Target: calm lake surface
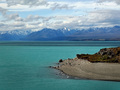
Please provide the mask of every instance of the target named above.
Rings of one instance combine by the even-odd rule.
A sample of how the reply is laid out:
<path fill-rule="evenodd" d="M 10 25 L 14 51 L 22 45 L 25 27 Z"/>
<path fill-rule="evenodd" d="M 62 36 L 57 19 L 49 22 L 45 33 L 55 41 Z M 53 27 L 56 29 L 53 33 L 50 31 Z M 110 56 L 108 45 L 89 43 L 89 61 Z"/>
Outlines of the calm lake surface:
<path fill-rule="evenodd" d="M 69 41 L 71 42 L 67 41 L 68 42 L 62 41 L 64 42 L 0 42 L 0 90 L 119 90 L 120 88 L 120 82 L 103 81 L 91 80 L 84 80 L 72 79 L 68 79 L 62 76 L 58 75 L 60 73 L 56 70 L 48 68 L 48 66 L 55 66 L 59 59 L 63 59 L 72 58 L 76 57 L 76 54 L 86 53 L 91 54 L 93 54 L 97 52 L 102 48 L 115 47 L 120 46 L 120 41 Z"/>

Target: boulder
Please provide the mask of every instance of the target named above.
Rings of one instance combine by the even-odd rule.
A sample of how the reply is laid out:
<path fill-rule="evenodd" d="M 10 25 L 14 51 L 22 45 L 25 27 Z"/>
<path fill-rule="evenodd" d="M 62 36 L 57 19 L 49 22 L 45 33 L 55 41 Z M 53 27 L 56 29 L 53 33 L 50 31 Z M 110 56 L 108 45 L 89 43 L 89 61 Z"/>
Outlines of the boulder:
<path fill-rule="evenodd" d="M 60 58 L 59 63 L 64 61 L 61 59 Z"/>

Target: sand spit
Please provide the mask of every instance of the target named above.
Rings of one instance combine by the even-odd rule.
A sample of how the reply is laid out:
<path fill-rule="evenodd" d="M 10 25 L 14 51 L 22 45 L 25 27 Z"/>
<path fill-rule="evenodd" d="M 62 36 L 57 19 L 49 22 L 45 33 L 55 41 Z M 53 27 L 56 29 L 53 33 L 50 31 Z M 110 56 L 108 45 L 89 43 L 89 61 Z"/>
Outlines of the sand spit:
<path fill-rule="evenodd" d="M 75 77 L 88 79 L 101 80 L 105 80 L 116 81 L 120 81 L 120 64 L 118 63 L 100 63 L 102 62 L 96 63 L 92 63 L 87 60 L 80 59 L 76 58 L 72 59 L 64 60 L 63 61 L 59 63 L 60 64 L 56 67 L 55 68 L 63 72 L 68 75 Z"/>

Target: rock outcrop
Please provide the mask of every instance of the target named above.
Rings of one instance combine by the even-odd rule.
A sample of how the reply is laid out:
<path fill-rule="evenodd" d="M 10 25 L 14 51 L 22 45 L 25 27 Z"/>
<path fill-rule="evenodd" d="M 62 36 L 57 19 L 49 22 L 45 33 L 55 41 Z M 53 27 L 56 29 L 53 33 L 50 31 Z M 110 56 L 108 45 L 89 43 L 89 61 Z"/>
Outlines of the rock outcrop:
<path fill-rule="evenodd" d="M 87 60 L 91 62 L 105 62 L 116 63 L 120 63 L 120 47 L 116 47 L 118 48 L 106 48 L 102 49 L 98 52 L 92 55 L 88 54 L 78 54 L 76 55 L 78 59 L 83 59 Z"/>
<path fill-rule="evenodd" d="M 61 71 L 69 76 L 86 79 L 101 80 L 118 81 L 120 81 L 120 63 L 119 65 L 120 61 L 120 47 L 116 47 L 118 48 L 106 48 L 102 49 L 98 52 L 92 55 L 88 54 L 79 54 L 75 55 L 78 57 L 71 59 L 69 59 L 69 58 L 65 60 L 60 59 L 58 65 L 59 66 L 53 67 L 51 67 L 57 69 Z M 100 63 L 95 63 L 98 62 Z"/>

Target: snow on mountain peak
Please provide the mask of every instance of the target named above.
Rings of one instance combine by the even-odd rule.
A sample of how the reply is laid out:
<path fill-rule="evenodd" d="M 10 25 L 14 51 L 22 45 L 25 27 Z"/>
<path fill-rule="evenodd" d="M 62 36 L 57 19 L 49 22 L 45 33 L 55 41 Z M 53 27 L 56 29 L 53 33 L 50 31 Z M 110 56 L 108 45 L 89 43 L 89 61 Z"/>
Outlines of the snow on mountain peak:
<path fill-rule="evenodd" d="M 70 31 L 70 29 L 67 30 Z"/>
<path fill-rule="evenodd" d="M 64 27 L 64 31 L 65 30 L 68 28 Z"/>
<path fill-rule="evenodd" d="M 1 31 L 0 34 L 9 34 L 14 35 L 12 34 L 21 35 L 27 35 L 33 32 L 30 30 L 14 30 L 12 31 Z"/>

